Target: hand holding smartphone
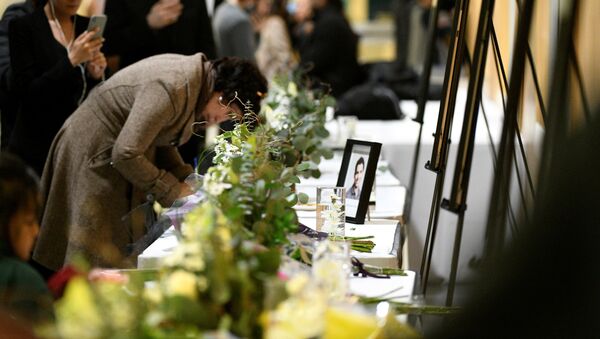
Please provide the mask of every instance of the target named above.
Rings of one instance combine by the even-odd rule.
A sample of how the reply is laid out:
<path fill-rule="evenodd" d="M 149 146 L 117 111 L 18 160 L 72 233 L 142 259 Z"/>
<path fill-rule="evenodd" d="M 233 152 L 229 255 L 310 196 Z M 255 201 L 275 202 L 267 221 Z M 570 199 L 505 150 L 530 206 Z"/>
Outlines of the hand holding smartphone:
<path fill-rule="evenodd" d="M 97 29 L 96 33 L 94 35 L 91 39 L 94 40 L 92 39 L 102 38 L 103 34 L 106 24 L 107 19 L 106 15 L 95 15 L 90 18 L 90 19 L 87 31 L 91 31 L 95 29 Z"/>

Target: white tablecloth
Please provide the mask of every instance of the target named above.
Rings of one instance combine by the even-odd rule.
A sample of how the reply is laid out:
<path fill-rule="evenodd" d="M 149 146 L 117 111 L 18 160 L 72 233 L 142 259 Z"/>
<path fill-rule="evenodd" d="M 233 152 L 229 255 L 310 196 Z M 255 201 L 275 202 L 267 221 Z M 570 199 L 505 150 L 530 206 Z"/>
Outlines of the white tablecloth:
<path fill-rule="evenodd" d="M 352 276 L 350 279 L 350 289 L 353 294 L 368 297 L 375 297 L 384 296 L 387 298 L 393 298 L 393 301 L 402 302 L 409 302 L 413 292 L 415 280 L 415 272 L 411 271 L 405 271 L 406 276 L 391 276 L 390 279 L 381 279 L 357 277 Z"/>

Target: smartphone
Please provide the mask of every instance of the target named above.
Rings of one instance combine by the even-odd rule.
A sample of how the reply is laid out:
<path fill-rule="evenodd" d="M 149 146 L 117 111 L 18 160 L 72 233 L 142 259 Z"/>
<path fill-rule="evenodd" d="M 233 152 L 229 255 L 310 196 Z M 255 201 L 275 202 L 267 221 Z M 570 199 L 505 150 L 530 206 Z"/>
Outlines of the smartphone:
<path fill-rule="evenodd" d="M 90 31 L 96 28 L 98 28 L 98 30 L 94 36 L 93 35 L 92 39 L 100 38 L 104 35 L 103 34 L 107 19 L 106 15 L 95 15 L 90 18 L 90 19 L 87 31 Z"/>

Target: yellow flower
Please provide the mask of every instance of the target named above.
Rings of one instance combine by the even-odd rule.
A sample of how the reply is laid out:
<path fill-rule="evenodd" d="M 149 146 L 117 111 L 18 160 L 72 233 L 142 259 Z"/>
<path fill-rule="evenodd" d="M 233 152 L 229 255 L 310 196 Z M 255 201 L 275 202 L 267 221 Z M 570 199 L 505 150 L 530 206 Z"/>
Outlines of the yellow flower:
<path fill-rule="evenodd" d="M 224 227 L 217 227 L 215 231 L 216 236 L 218 237 L 221 243 L 222 249 L 224 251 L 230 251 L 231 249 L 231 234 L 228 228 Z"/>
<path fill-rule="evenodd" d="M 368 338 L 376 332 L 378 328 L 377 320 L 376 317 L 363 314 L 359 314 L 345 309 L 337 308 L 329 308 L 326 313 L 325 317 L 326 321 L 325 332 L 323 337 L 326 339 L 347 338 Z"/>
<path fill-rule="evenodd" d="M 187 272 L 183 270 L 176 270 L 168 276 L 165 282 L 165 294 L 169 296 L 181 296 L 186 297 L 192 300 L 197 300 L 198 293 L 197 286 L 197 279 L 195 275 L 191 273 Z"/>
<path fill-rule="evenodd" d="M 96 306 L 93 293 L 87 281 L 81 277 L 75 277 L 67 286 L 63 298 L 58 301 L 56 305 L 57 326 L 61 337 L 68 338 L 76 338 L 99 337 L 103 328 L 102 318 Z"/>
<path fill-rule="evenodd" d="M 286 288 L 287 292 L 291 295 L 296 295 L 304 290 L 304 289 L 307 285 L 309 281 L 309 276 L 306 274 L 302 274 L 302 273 L 297 275 L 291 279 L 286 283 Z"/>
<path fill-rule="evenodd" d="M 154 304 L 159 304 L 162 300 L 162 293 L 161 293 L 159 285 L 154 282 L 150 282 L 146 283 L 145 288 L 143 294 L 144 298 Z"/>
<path fill-rule="evenodd" d="M 198 278 L 197 276 L 197 286 L 199 291 L 202 292 L 206 291 L 208 288 L 209 283 L 207 278 L 203 276 L 199 276 Z"/>
<path fill-rule="evenodd" d="M 298 94 L 298 89 L 296 83 L 295 83 L 292 81 L 291 80 L 288 84 L 288 87 L 287 91 L 290 95 L 292 97 L 296 97 Z"/>
<path fill-rule="evenodd" d="M 269 339 L 290 338 L 310 338 L 319 336 L 323 332 L 324 326 L 324 315 L 326 308 L 326 304 L 323 296 L 317 289 L 313 290 L 305 291 L 299 295 L 290 298 L 280 303 L 276 310 L 272 312 L 266 317 L 268 322 L 265 337 Z"/>

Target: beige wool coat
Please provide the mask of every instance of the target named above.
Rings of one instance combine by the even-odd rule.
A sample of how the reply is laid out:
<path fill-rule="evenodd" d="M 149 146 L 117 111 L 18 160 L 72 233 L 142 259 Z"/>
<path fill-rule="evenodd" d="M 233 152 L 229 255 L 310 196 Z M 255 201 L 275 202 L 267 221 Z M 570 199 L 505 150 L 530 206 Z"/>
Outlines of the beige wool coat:
<path fill-rule="evenodd" d="M 193 124 L 212 95 L 215 75 L 210 63 L 203 54 L 188 56 L 165 54 L 143 60 L 120 71 L 92 91 L 87 99 L 65 123 L 53 141 L 42 178 L 42 191 L 45 202 L 38 239 L 32 257 L 44 266 L 57 270 L 80 254 L 95 266 L 110 267 L 123 266 L 123 260 L 129 256 L 128 246 L 144 235 L 143 208 L 137 208 L 149 198 L 155 199 L 164 206 L 170 206 L 180 193 L 179 185 L 194 169 L 184 163 L 175 147 L 190 139 Z"/>

